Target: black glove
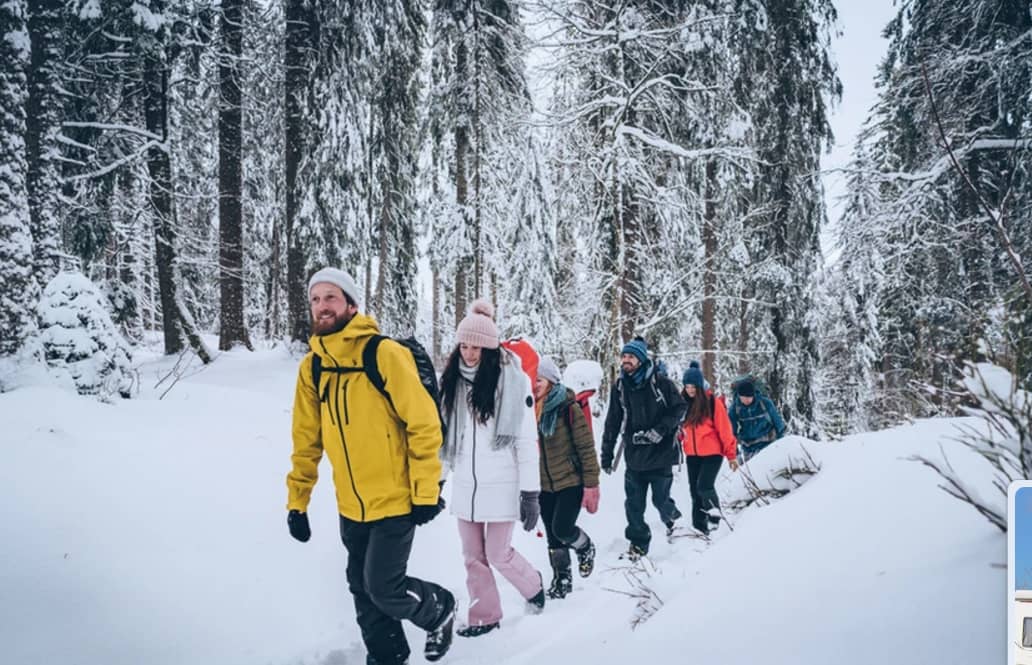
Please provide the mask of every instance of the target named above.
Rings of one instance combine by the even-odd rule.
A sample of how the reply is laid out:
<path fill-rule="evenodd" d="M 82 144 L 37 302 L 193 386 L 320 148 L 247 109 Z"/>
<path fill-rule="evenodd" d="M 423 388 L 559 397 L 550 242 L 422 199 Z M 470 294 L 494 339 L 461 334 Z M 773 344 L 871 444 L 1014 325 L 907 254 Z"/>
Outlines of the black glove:
<path fill-rule="evenodd" d="M 535 491 L 521 491 L 520 496 L 520 508 L 519 517 L 525 531 L 531 531 L 538 521 L 540 514 L 539 492 Z"/>
<path fill-rule="evenodd" d="M 643 431 L 635 432 L 632 438 L 632 443 L 636 445 L 653 445 L 659 443 L 663 438 L 661 434 L 654 429 L 651 429 Z"/>
<path fill-rule="evenodd" d="M 287 520 L 290 533 L 292 537 L 301 542 L 307 542 L 311 536 L 309 521 L 305 512 L 301 512 L 295 509 L 289 511 Z"/>
<path fill-rule="evenodd" d="M 432 520 L 441 512 L 444 503 L 443 499 L 439 498 L 438 503 L 433 505 L 413 505 L 410 516 L 411 519 L 416 526 L 420 526 L 425 524 Z"/>
<path fill-rule="evenodd" d="M 607 474 L 612 474 L 613 472 L 612 461 L 608 462 L 602 462 L 601 467 L 603 471 Z"/>

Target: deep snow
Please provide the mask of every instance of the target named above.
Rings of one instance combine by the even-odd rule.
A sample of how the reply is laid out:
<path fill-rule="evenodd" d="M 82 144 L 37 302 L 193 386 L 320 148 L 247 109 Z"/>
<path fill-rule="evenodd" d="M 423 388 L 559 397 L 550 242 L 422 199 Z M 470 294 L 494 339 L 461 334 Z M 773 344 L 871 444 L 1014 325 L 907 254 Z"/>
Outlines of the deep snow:
<path fill-rule="evenodd" d="M 329 472 L 324 470 L 310 509 L 314 539 L 304 545 L 290 539 L 285 524 L 285 475 L 290 466 L 290 409 L 298 359 L 276 349 L 222 353 L 210 368 L 193 363 L 161 400 L 172 379 L 154 387 L 176 360 L 136 353 L 143 393 L 136 399 L 109 404 L 47 386 L 28 387 L 0 395 L 3 448 L 0 483 L 12 495 L 0 529 L 0 662 L 13 664 L 140 665 L 335 665 L 365 662 L 345 577 Z M 958 421 L 933 420 L 828 444 L 787 437 L 744 467 L 763 486 L 790 459 L 810 457 L 822 466 L 818 474 L 782 499 L 730 515 L 735 531 L 722 529 L 711 544 L 685 538 L 667 544 L 654 510 L 648 508 L 654 536 L 646 585 L 663 601 L 660 610 L 632 631 L 637 611 L 627 565 L 617 559 L 623 541 L 622 474 L 603 477 L 601 509 L 580 522 L 598 543 L 599 557 L 594 576 L 575 580 L 575 593 L 563 601 L 550 601 L 541 616 L 524 615 L 522 599 L 500 579 L 506 615 L 500 631 L 474 640 L 458 638 L 444 663 L 616 663 L 639 662 L 848 664 L 1003 663 L 1006 652 L 1006 537 L 973 511 L 940 491 L 933 471 L 907 458 L 916 453 L 938 456 L 941 443 L 955 466 L 989 482 L 989 470 L 954 441 Z M 443 515 L 417 532 L 410 573 L 446 584 L 468 605 L 455 518 Z M 546 544 L 535 533 L 518 532 L 514 544 L 548 577 Z M 743 477 L 724 468 L 718 486 L 725 500 L 744 497 Z M 414 662 L 422 662 L 422 632 L 408 627 Z M 682 474 L 675 483 L 674 496 L 687 513 L 688 485 Z"/>

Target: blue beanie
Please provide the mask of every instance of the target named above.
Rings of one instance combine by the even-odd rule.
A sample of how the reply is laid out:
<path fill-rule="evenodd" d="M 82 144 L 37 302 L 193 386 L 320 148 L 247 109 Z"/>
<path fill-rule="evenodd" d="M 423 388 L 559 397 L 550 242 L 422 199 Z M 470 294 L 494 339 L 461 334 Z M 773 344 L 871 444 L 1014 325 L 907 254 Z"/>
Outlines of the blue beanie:
<path fill-rule="evenodd" d="M 648 361 L 648 349 L 646 343 L 642 340 L 637 338 L 625 344 L 620 354 L 630 354 L 636 356 L 643 365 Z"/>
<path fill-rule="evenodd" d="M 701 371 L 698 367 L 690 367 L 683 373 L 682 383 L 685 385 L 693 385 L 700 389 L 705 389 L 705 381 Z"/>

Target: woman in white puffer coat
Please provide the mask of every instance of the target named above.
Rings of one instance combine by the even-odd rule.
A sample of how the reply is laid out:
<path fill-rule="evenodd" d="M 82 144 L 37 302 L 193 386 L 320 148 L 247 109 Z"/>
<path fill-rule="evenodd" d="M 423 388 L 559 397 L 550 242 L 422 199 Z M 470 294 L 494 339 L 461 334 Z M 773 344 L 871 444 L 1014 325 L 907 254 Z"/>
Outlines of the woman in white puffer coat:
<path fill-rule="evenodd" d="M 456 632 L 465 637 L 480 636 L 498 627 L 502 616 L 501 603 L 492 568 L 512 583 L 525 599 L 531 612 L 539 612 L 544 606 L 545 596 L 540 573 L 512 547 L 511 540 L 516 520 L 528 531 L 533 529 L 539 518 L 540 477 L 534 406 L 530 381 L 516 355 L 501 347 L 491 304 L 478 299 L 457 329 L 458 345 L 451 354 L 441 380 L 442 417 L 447 428 L 441 455 L 445 469 L 451 471 L 451 511 L 458 519 L 470 598 L 468 625 Z"/>

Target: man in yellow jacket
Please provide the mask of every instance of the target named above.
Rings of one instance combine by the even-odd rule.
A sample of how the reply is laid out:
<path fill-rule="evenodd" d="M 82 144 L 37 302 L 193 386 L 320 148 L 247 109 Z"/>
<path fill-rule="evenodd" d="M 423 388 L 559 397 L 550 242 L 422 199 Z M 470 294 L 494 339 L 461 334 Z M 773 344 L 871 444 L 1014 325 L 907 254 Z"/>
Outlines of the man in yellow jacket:
<path fill-rule="evenodd" d="M 375 319 L 359 313 L 359 291 L 352 277 L 339 269 L 326 268 L 314 274 L 308 284 L 313 327 L 311 350 L 301 361 L 294 400 L 292 469 L 287 476 L 289 531 L 301 543 L 311 538 L 307 509 L 324 452 L 332 465 L 342 541 L 348 552 L 347 577 L 355 603 L 357 620 L 368 652 L 367 665 L 398 665 L 406 663 L 410 652 L 400 620 L 406 619 L 428 632 L 424 656 L 432 662 L 442 657 L 451 644 L 455 599 L 451 593 L 438 585 L 405 575 L 416 525 L 427 523 L 439 513 L 441 427 L 436 405 L 422 384 L 411 351 L 390 339 L 383 339 L 376 351 L 377 366 L 391 399 L 381 393 L 362 369 L 362 352 L 370 338 L 379 334 Z M 321 368 L 316 386 L 312 364 L 317 353 Z"/>

